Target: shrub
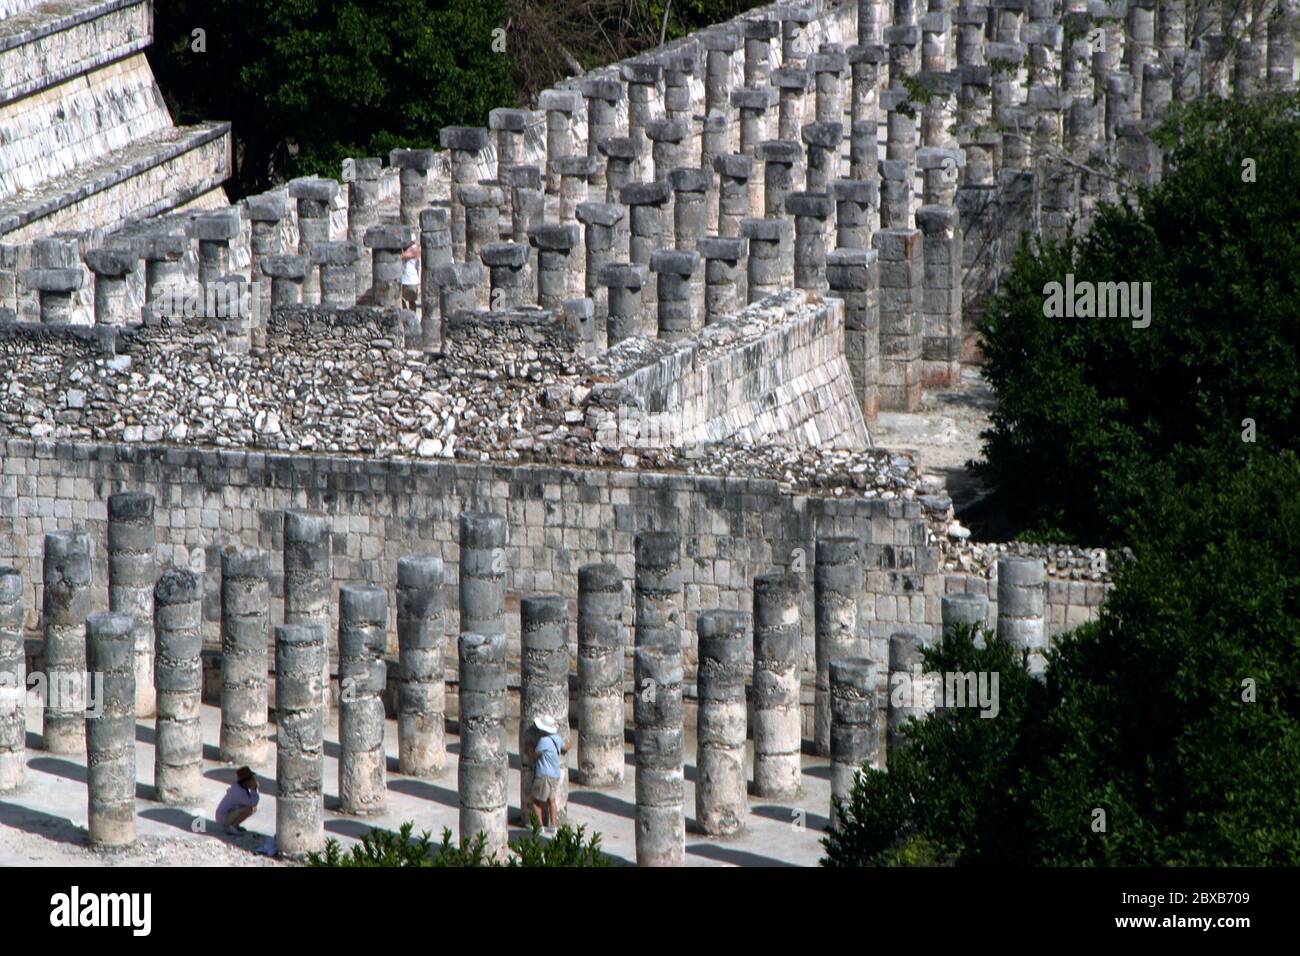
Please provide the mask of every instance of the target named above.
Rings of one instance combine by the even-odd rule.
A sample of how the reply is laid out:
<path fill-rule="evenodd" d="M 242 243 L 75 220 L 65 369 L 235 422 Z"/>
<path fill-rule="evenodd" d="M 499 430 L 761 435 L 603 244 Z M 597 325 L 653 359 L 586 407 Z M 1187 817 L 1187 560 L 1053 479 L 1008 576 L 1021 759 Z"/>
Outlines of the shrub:
<path fill-rule="evenodd" d="M 443 828 L 441 844 L 435 846 L 428 830 L 413 838 L 413 823 L 408 821 L 396 832 L 373 828 L 345 853 L 337 839 L 328 838 L 323 853 L 309 854 L 309 865 L 320 867 L 610 867 L 614 863 L 600 850 L 601 836 L 595 832 L 587 839 L 585 826 L 561 826 L 551 840 L 542 839 L 539 825 L 534 823 L 530 833 L 510 845 L 511 855 L 503 861 L 488 857 L 485 847 L 486 836 L 481 833 L 454 842 L 450 828 Z"/>

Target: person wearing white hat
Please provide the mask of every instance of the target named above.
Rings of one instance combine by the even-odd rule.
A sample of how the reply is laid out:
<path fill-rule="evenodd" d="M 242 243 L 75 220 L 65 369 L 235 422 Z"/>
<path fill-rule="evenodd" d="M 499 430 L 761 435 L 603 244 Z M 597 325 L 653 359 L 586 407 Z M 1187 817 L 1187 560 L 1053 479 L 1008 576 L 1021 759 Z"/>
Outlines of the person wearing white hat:
<path fill-rule="evenodd" d="M 542 735 L 535 746 L 533 754 L 535 767 L 531 793 L 535 812 L 539 821 L 547 825 L 547 832 L 553 832 L 558 822 L 557 792 L 564 768 L 560 757 L 569 751 L 569 743 L 560 734 L 556 721 L 551 716 L 541 715 L 535 719 L 534 725 Z M 543 807 L 549 811 L 547 815 L 543 815 Z"/>

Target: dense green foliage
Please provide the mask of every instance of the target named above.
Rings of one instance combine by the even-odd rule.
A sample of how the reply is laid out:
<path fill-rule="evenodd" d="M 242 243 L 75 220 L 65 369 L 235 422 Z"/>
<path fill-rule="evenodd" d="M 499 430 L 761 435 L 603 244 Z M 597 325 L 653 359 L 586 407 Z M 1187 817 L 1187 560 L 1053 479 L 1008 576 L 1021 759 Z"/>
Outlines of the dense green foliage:
<path fill-rule="evenodd" d="M 1000 671 L 1000 714 L 991 720 L 970 709 L 912 726 L 913 747 L 893 759 L 889 773 L 866 771 L 845 810 L 842 827 L 825 839 L 828 865 L 912 863 L 1103 865 L 1295 865 L 1300 863 L 1300 593 L 1300 462 L 1294 454 L 1259 451 L 1242 467 L 1223 467 L 1205 457 L 1203 476 L 1154 501 L 1133 527 L 1135 560 L 1122 564 L 1100 620 L 1073 631 L 1050 657 L 1045 685 L 1029 680 L 1009 647 L 989 636 L 987 649 L 976 650 L 967 635 L 935 655 L 936 670 Z M 1105 811 L 1105 832 L 1094 829 L 1096 809 Z"/>
<path fill-rule="evenodd" d="M 341 160 L 348 156 L 384 156 L 395 146 L 436 146 L 440 128 L 449 125 L 485 125 L 488 110 L 513 103 L 511 51 L 494 52 L 493 30 L 507 27 L 508 0 L 171 0 L 156 9 L 156 42 L 150 52 L 151 65 L 181 122 L 228 118 L 234 125 L 237 173 L 231 191 L 238 195 L 263 189 L 276 181 L 304 174 L 338 175 Z M 204 52 L 195 51 L 195 29 L 203 29 Z"/>
<path fill-rule="evenodd" d="M 429 832 L 413 837 L 413 823 L 405 822 L 397 832 L 373 828 L 345 853 L 337 839 L 327 839 L 324 852 L 309 854 L 309 865 L 321 867 L 604 867 L 614 864 L 600 849 L 601 837 L 595 833 L 586 839 L 584 827 L 561 826 L 551 840 L 543 839 L 536 824 L 530 833 L 511 844 L 512 854 L 504 861 L 487 857 L 483 833 L 453 843 L 451 830 L 444 827 L 441 844 L 435 845 Z"/>
<path fill-rule="evenodd" d="M 1136 512 L 1164 492 L 1153 476 L 1182 457 L 1208 448 L 1222 461 L 1241 464 L 1253 449 L 1295 448 L 1300 426 L 1300 230 L 1300 98 L 1293 94 L 1248 102 L 1209 100 L 1176 113 L 1162 134 L 1173 169 L 1158 186 L 1140 193 L 1140 209 L 1105 207 L 1086 237 L 1066 246 L 1024 246 L 981 324 L 987 376 L 999 401 L 985 440 L 982 476 L 995 490 L 995 507 L 1027 535 L 1092 545 L 1118 543 Z M 1149 328 L 1135 328 L 1127 318 L 1051 318 L 1044 315 L 1045 284 L 1065 280 L 1068 272 L 1078 281 L 1152 282 L 1153 309 Z M 1255 444 L 1243 441 L 1247 418 L 1255 422 Z"/>

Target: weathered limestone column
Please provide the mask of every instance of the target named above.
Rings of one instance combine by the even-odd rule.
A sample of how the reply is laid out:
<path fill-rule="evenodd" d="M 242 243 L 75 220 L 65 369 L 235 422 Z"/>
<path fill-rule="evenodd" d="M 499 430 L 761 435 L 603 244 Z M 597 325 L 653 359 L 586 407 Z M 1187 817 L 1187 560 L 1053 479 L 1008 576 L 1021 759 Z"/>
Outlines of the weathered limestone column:
<path fill-rule="evenodd" d="M 811 40 L 808 34 L 808 24 L 817 18 L 814 8 L 788 3 L 777 7 L 776 16 L 781 21 L 782 31 L 782 65 L 802 64 L 811 53 Z"/>
<path fill-rule="evenodd" d="M 700 255 L 696 252 L 683 252 L 671 250 L 657 250 L 651 255 L 650 268 L 657 276 L 657 299 L 658 339 L 666 341 L 679 341 L 689 337 L 697 330 L 692 290 L 694 277 L 700 270 Z"/>
<path fill-rule="evenodd" d="M 743 40 L 739 31 L 731 24 L 721 24 L 703 31 L 695 37 L 705 51 L 704 110 L 706 117 L 716 113 L 725 117 L 731 135 L 733 113 L 731 100 L 732 56 L 741 48 Z M 729 142 L 719 153 L 734 151 L 734 144 Z M 706 164 L 702 157 L 702 167 L 711 169 L 711 160 Z"/>
<path fill-rule="evenodd" d="M 304 282 L 302 301 L 306 304 L 317 304 L 321 302 L 321 289 L 314 265 L 318 262 L 314 255 L 315 246 L 330 241 L 330 213 L 331 205 L 339 190 L 339 184 L 333 180 L 311 177 L 290 181 L 288 194 L 296 201 L 299 233 L 298 254 L 307 257 L 312 266 Z"/>
<path fill-rule="evenodd" d="M 500 208 L 503 201 L 503 195 L 500 187 L 475 184 L 454 187 L 457 203 L 462 207 L 465 217 L 465 252 L 463 261 L 477 263 L 480 259 L 480 250 L 486 245 L 500 241 Z M 479 305 L 487 305 L 485 300 Z"/>
<path fill-rule="evenodd" d="M 145 263 L 145 303 L 144 312 L 146 317 L 159 318 L 157 302 L 165 299 L 169 308 L 174 304 L 169 301 L 186 288 L 183 260 L 188 242 L 183 235 L 156 235 L 144 238 L 140 244 L 141 257 Z"/>
<path fill-rule="evenodd" d="M 626 210 L 620 203 L 585 202 L 576 208 L 576 217 L 585 227 L 584 245 L 585 253 L 584 290 L 586 297 L 592 300 L 599 345 L 599 332 L 606 328 L 608 317 L 608 297 L 605 286 L 601 283 L 599 277 L 604 266 L 615 259 L 615 237 L 619 226 L 626 223 Z"/>
<path fill-rule="evenodd" d="M 806 68 L 785 66 L 772 71 L 770 81 L 777 91 L 778 103 L 778 140 L 798 143 L 803 122 L 804 108 L 804 100 L 811 83 L 811 76 Z"/>
<path fill-rule="evenodd" d="M 331 626 L 329 606 L 331 598 L 332 562 L 330 526 L 326 518 L 287 510 L 284 514 L 283 589 L 284 623 L 289 624 L 319 624 L 326 636 L 327 648 L 321 676 L 322 708 L 326 714 L 331 706 L 331 657 L 338 657 L 337 634 Z"/>
<path fill-rule="evenodd" d="M 847 803 L 850 797 L 855 774 L 866 764 L 876 765 L 879 761 L 878 746 L 879 732 L 876 725 L 877 711 L 875 692 L 877 677 L 876 665 L 865 657 L 838 659 L 830 663 L 828 672 L 830 708 L 829 749 L 831 760 L 831 787 L 830 828 L 835 829 L 839 824 L 834 798 Z"/>
<path fill-rule="evenodd" d="M 1010 643 L 1015 650 L 1028 652 L 1027 668 L 1030 674 L 1041 679 L 1046 667 L 1045 655 L 1048 644 L 1045 623 L 1045 568 L 1042 559 L 1023 557 L 1003 557 L 997 561 L 998 584 L 997 588 L 998 604 L 996 629 L 998 637 Z"/>
<path fill-rule="evenodd" d="M 354 243 L 363 244 L 368 231 L 380 222 L 379 190 L 383 161 L 377 157 L 345 159 L 341 179 L 348 184 L 348 205 L 347 238 Z M 357 285 L 362 291 L 369 290 L 374 280 L 371 258 L 363 256 L 357 262 Z"/>
<path fill-rule="evenodd" d="M 733 315 L 746 304 L 745 276 L 747 239 L 738 237 L 704 237 L 699 240 L 698 250 L 705 262 L 705 280 L 704 325 L 713 324 Z"/>
<path fill-rule="evenodd" d="M 24 636 L 23 579 L 17 568 L 0 566 L 0 793 L 14 792 L 23 784 L 25 772 L 25 724 L 26 670 Z"/>
<path fill-rule="evenodd" d="M 574 254 L 580 243 L 580 231 L 577 223 L 549 223 L 534 226 L 529 235 L 530 243 L 537 251 L 537 275 L 538 279 L 537 302 L 542 309 L 562 310 L 563 301 L 569 297 L 568 283 L 570 270 L 574 268 L 579 258 Z"/>
<path fill-rule="evenodd" d="M 451 164 L 450 211 L 453 257 L 456 262 L 466 262 L 465 241 L 465 211 L 457 187 L 472 185 L 479 181 L 478 156 L 488 144 L 489 132 L 483 127 L 446 127 L 440 131 L 440 145 L 449 151 Z"/>
<path fill-rule="evenodd" d="M 708 199 L 718 202 L 712 171 L 692 167 L 673 170 L 668 176 L 674 192 L 673 212 L 674 246 L 677 251 L 692 252 L 697 250 L 699 240 L 705 234 Z M 702 312 L 704 304 L 704 277 L 701 269 L 692 277 L 691 294 L 692 307 L 696 316 Z"/>
<path fill-rule="evenodd" d="M 443 633 L 444 629 L 443 562 L 436 554 L 406 555 L 398 560 L 398 580 L 396 596 L 399 651 L 399 772 L 406 776 L 435 777 L 445 769 L 445 689 L 443 667 Z"/>
<path fill-rule="evenodd" d="M 746 87 L 735 90 L 731 95 L 731 104 L 739 113 L 740 120 L 738 149 L 740 154 L 752 159 L 759 143 L 767 140 L 767 113 L 774 104 L 776 95 L 771 85 L 753 88 Z"/>
<path fill-rule="evenodd" d="M 745 693 L 746 657 L 748 639 L 746 615 L 742 612 L 716 609 L 701 611 L 697 619 L 699 662 L 697 673 L 698 701 L 696 770 L 696 822 L 703 833 L 713 836 L 731 836 L 744 829 L 748 811 L 745 751 L 747 732 L 747 709 Z"/>
<path fill-rule="evenodd" d="M 951 387 L 960 384 L 962 344 L 962 238 L 955 207 L 948 205 L 926 205 L 917 210 L 916 220 L 924 236 L 923 244 L 922 379 L 923 386 Z"/>
<path fill-rule="evenodd" d="M 780 37 L 780 22 L 775 19 L 754 19 L 742 21 L 744 55 L 743 72 L 744 86 L 749 87 L 758 87 L 767 85 L 770 80 L 772 56 L 772 41 Z"/>
<path fill-rule="evenodd" d="M 383 224 L 370 227 L 363 236 L 365 246 L 372 250 L 372 267 L 369 271 L 373 289 L 373 304 L 385 308 L 401 308 L 401 279 L 403 264 L 401 258 L 402 252 L 414 242 L 414 233 L 411 227 L 401 224 Z"/>
<path fill-rule="evenodd" d="M 682 602 L 681 541 L 679 533 L 666 531 L 641 531 L 634 538 L 635 578 L 635 647 L 681 648 L 683 631 L 684 609 Z"/>
<path fill-rule="evenodd" d="M 825 234 L 827 222 L 834 210 L 834 202 L 827 194 L 819 192 L 794 192 L 786 196 L 786 209 L 794 218 L 795 228 L 794 283 L 797 288 L 823 293 L 827 290 Z"/>
<path fill-rule="evenodd" d="M 882 37 L 883 27 L 888 20 L 890 14 L 884 0 L 857 0 L 857 36 L 859 44 L 880 44 Z"/>
<path fill-rule="evenodd" d="M 875 250 L 843 248 L 829 252 L 827 259 L 827 279 L 831 294 L 845 302 L 845 357 L 849 367 L 855 393 L 867 424 L 876 421 L 879 409 L 880 321 L 878 284 L 879 280 L 878 254 Z"/>
<path fill-rule="evenodd" d="M 870 249 L 872 236 L 878 228 L 879 187 L 877 182 L 866 180 L 839 179 L 830 183 L 830 194 L 835 203 L 836 245 L 837 249 Z"/>
<path fill-rule="evenodd" d="M 922 328 L 921 315 L 924 270 L 922 232 L 912 229 L 885 228 L 876 233 L 872 243 L 879 257 L 880 283 L 880 407 L 884 409 L 913 411 L 920 407 L 922 390 L 921 381 Z"/>
<path fill-rule="evenodd" d="M 261 265 L 263 259 L 270 256 L 279 256 L 285 253 L 280 225 L 288 214 L 286 195 L 283 191 L 275 191 L 248 197 L 246 201 L 247 216 L 250 222 L 250 275 L 255 283 L 264 274 Z"/>
<path fill-rule="evenodd" d="M 797 575 L 784 572 L 772 572 L 755 576 L 753 585 L 754 639 L 752 690 L 754 769 L 754 793 L 757 797 L 776 800 L 789 800 L 799 796 L 801 780 L 800 659 L 801 652 L 800 587 Z"/>
<path fill-rule="evenodd" d="M 391 166 L 399 169 L 399 202 L 401 223 L 414 229 L 419 225 L 420 211 L 428 206 L 433 198 L 429 174 L 436 166 L 438 156 L 432 148 L 418 149 L 395 149 L 390 152 L 389 161 Z M 454 151 L 452 157 L 453 182 L 463 182 L 456 178 L 458 160 L 463 164 L 465 158 L 456 156 L 456 150 L 469 148 L 468 141 L 473 141 L 473 136 L 456 139 L 456 145 L 440 144 Z M 482 144 L 472 150 L 476 154 L 486 145 L 487 133 L 480 128 L 476 131 L 481 135 Z"/>
<path fill-rule="evenodd" d="M 458 637 L 459 677 L 459 727 L 461 751 L 458 762 L 459 827 L 460 838 L 472 838 L 479 833 L 485 834 L 487 854 L 501 857 L 508 847 L 507 788 L 508 756 L 506 723 L 507 709 L 506 637 L 504 630 L 494 634 L 462 633 Z"/>
<path fill-rule="evenodd" d="M 844 52 L 824 51 L 809 56 L 808 63 L 815 87 L 815 117 L 817 123 L 842 123 L 844 112 L 842 85 L 842 77 L 848 67 L 848 62 Z"/>
<path fill-rule="evenodd" d="M 781 218 L 786 214 L 785 201 L 787 195 L 795 189 L 795 171 L 802 158 L 802 150 L 797 141 L 766 141 L 758 146 L 757 157 L 764 165 L 763 187 L 764 195 L 764 216 L 770 219 Z"/>
<path fill-rule="evenodd" d="M 48 694 L 43 713 L 43 749 L 53 754 L 80 754 L 86 749 L 84 716 L 87 702 L 85 620 L 91 609 L 92 551 L 89 536 L 81 532 L 60 531 L 47 534 L 44 539 L 42 616 L 44 627 L 46 681 Z"/>
<path fill-rule="evenodd" d="M 597 161 L 597 166 L 588 183 L 595 189 L 598 196 L 606 187 L 605 163 L 599 152 L 598 143 L 617 134 L 617 105 L 624 95 L 624 85 L 616 80 L 587 78 L 581 81 L 580 88 L 587 105 L 587 155 Z"/>
<path fill-rule="evenodd" d="M 634 143 L 638 156 L 644 157 L 650 151 L 647 136 L 647 125 L 654 120 L 653 101 L 657 85 L 662 81 L 663 67 L 657 63 L 645 61 L 633 61 L 621 64 L 620 75 L 627 84 L 628 108 L 627 120 L 628 128 L 628 138 Z M 638 179 L 647 178 L 645 169 L 636 169 L 633 176 Z"/>
<path fill-rule="evenodd" d="M 941 603 L 942 626 L 941 639 L 945 645 L 951 640 L 960 625 L 982 629 L 986 627 L 988 622 L 989 602 L 987 596 L 983 594 L 967 592 L 959 592 L 943 596 Z M 942 713 L 955 709 L 956 701 L 941 697 L 937 702 L 936 713 Z M 984 648 L 985 642 L 981 630 L 975 630 L 974 645 L 978 648 Z M 947 694 L 948 687 L 946 682 L 942 693 Z"/>
<path fill-rule="evenodd" d="M 452 264 L 453 258 L 449 208 L 444 206 L 431 206 L 421 210 L 419 214 L 421 253 L 421 328 L 423 348 L 427 351 L 436 351 L 441 349 L 443 338 L 442 334 L 441 285 L 437 280 L 438 268 Z"/>
<path fill-rule="evenodd" d="M 850 177 L 856 180 L 877 181 L 880 64 L 886 61 L 886 51 L 883 46 L 874 44 L 851 47 L 846 53 L 852 70 L 852 89 L 850 141 Z"/>
<path fill-rule="evenodd" d="M 714 169 L 719 179 L 717 234 L 722 237 L 734 237 L 739 235 L 741 220 L 751 215 L 751 196 L 752 162 L 749 157 L 738 154 L 726 154 L 714 158 Z"/>
<path fill-rule="evenodd" d="M 770 217 L 762 219 L 744 219 L 741 223 L 741 235 L 748 240 L 747 275 L 747 302 L 752 303 L 789 287 L 793 284 L 793 256 L 786 251 L 793 248 L 793 223 L 790 219 Z"/>
<path fill-rule="evenodd" d="M 529 260 L 529 247 L 511 242 L 498 242 L 485 245 L 480 251 L 480 256 L 490 275 L 490 307 L 494 310 L 509 309 L 531 303 L 533 297 L 525 283 L 527 276 L 526 266 Z"/>
<path fill-rule="evenodd" d="M 549 716 L 555 720 L 563 736 L 569 737 L 569 683 L 570 657 L 568 643 L 569 617 L 567 600 L 561 595 L 536 595 L 523 597 L 520 604 L 521 669 L 520 713 L 518 731 L 518 744 L 521 757 L 520 790 L 521 820 L 527 826 L 532 809 L 531 792 L 535 774 L 532 753 L 539 738 L 533 722 L 540 716 Z M 556 802 L 561 822 L 565 819 L 568 793 L 568 771 L 566 759 L 561 755 L 561 776 L 556 792 Z"/>
<path fill-rule="evenodd" d="M 231 548 L 221 552 L 221 611 L 222 667 L 220 758 L 225 763 L 255 765 L 263 764 L 267 758 L 268 639 L 269 611 L 268 554 L 257 548 L 238 550 Z"/>
<path fill-rule="evenodd" d="M 896 16 L 894 25 L 887 27 L 883 30 L 883 42 L 888 48 L 888 79 L 890 87 L 901 90 L 904 77 L 913 77 L 919 70 L 920 29 L 914 22 L 900 22 Z"/>
<path fill-rule="evenodd" d="M 701 159 L 699 168 L 707 173 L 711 183 L 713 166 L 718 156 L 733 152 L 730 135 L 733 124 L 727 114 L 721 111 L 716 111 L 705 116 L 701 133 Z M 715 222 L 718 215 L 718 194 L 712 187 L 706 194 L 705 221 Z"/>
<path fill-rule="evenodd" d="M 230 242 L 240 236 L 241 223 L 237 207 L 228 208 L 201 213 L 192 220 L 190 228 L 191 237 L 198 241 L 198 271 L 199 285 L 206 289 L 213 282 L 230 272 Z"/>
<path fill-rule="evenodd" d="M 343 585 L 339 591 L 338 635 L 340 688 L 338 781 L 341 813 L 371 815 L 382 813 L 386 807 L 384 734 L 385 716 L 381 695 L 386 686 L 386 664 L 382 657 L 385 651 L 388 616 L 388 596 L 384 588 L 362 585 Z"/>
<path fill-rule="evenodd" d="M 924 684 L 919 678 L 923 664 L 917 634 L 910 632 L 898 632 L 891 635 L 889 641 L 889 669 L 887 725 L 887 763 L 892 765 L 896 754 L 911 744 L 904 732 L 904 727 L 911 718 L 922 719 L 927 712 L 923 704 Z"/>
<path fill-rule="evenodd" d="M 311 269 L 308 258 L 302 255 L 270 255 L 262 258 L 260 264 L 261 273 L 271 280 L 271 293 L 270 297 L 272 306 L 299 304 L 302 300 L 305 282 Z"/>
<path fill-rule="evenodd" d="M 919 17 L 919 23 L 922 38 L 921 55 L 921 70 L 928 73 L 941 73 L 950 69 L 952 65 L 949 60 L 949 47 L 952 41 L 952 21 L 947 9 L 951 0 L 940 0 L 944 8 L 940 9 L 935 8 Z"/>
<path fill-rule="evenodd" d="M 477 634 L 487 636 L 505 635 L 505 594 L 507 525 L 503 516 L 488 512 L 464 512 L 459 517 L 459 625 L 461 634 Z"/>
<path fill-rule="evenodd" d="M 1149 63 L 1144 66 L 1143 73 L 1141 116 L 1147 123 L 1156 124 L 1163 120 L 1171 105 L 1173 96 L 1172 83 L 1172 75 L 1168 66 L 1162 63 Z"/>
<path fill-rule="evenodd" d="M 643 290 L 649 283 L 647 267 L 628 263 L 612 262 L 602 267 L 599 274 L 599 282 L 607 289 L 608 313 L 606 325 L 607 347 L 612 347 L 624 339 L 645 334 L 643 327 Z"/>
<path fill-rule="evenodd" d="M 127 279 L 134 270 L 137 259 L 135 252 L 124 249 L 101 248 L 87 251 L 84 256 L 85 265 L 94 273 L 94 318 L 97 325 L 121 326 L 128 322 Z"/>
<path fill-rule="evenodd" d="M 916 151 L 917 166 L 922 170 L 923 180 L 923 205 L 944 206 L 952 206 L 955 202 L 960 174 L 965 165 L 965 155 L 961 149 L 953 148 L 922 147 Z"/>
<path fill-rule="evenodd" d="M 81 288 L 85 277 L 79 268 L 33 268 L 22 271 L 21 276 L 24 284 L 38 292 L 40 322 L 44 324 L 55 325 L 68 325 L 71 320 L 73 294 Z"/>
<path fill-rule="evenodd" d="M 1293 87 L 1293 68 L 1296 52 L 1297 6 L 1295 0 L 1280 0 L 1277 13 L 1268 20 L 1267 27 L 1266 69 L 1268 87 L 1274 91 Z"/>
<path fill-rule="evenodd" d="M 88 769 L 88 836 L 91 847 L 96 850 L 125 848 L 135 843 L 135 694 L 134 650 L 132 635 L 133 621 L 130 615 L 97 611 L 85 617 L 84 628 L 87 667 L 102 683 L 97 709 L 86 711 L 83 717 Z"/>
<path fill-rule="evenodd" d="M 528 246 L 527 231 L 544 220 L 545 207 L 544 174 L 541 167 L 533 165 L 517 165 L 512 167 L 506 167 L 501 176 L 510 184 L 504 188 L 509 197 L 509 204 L 511 209 L 510 232 L 511 239 L 517 244 Z M 536 287 L 536 279 L 531 256 L 524 267 L 526 287 L 530 290 Z"/>
<path fill-rule="evenodd" d="M 621 206 L 620 198 L 623 188 L 634 181 L 633 172 L 639 156 L 634 141 L 627 137 L 611 137 L 599 143 L 599 150 L 606 159 L 606 187 L 604 199 L 609 204 Z M 622 219 L 616 224 L 613 240 L 613 259 L 627 259 L 630 238 L 630 215 L 626 210 Z M 656 124 L 652 123 L 649 129 L 657 129 Z"/>
<path fill-rule="evenodd" d="M 815 547 L 814 588 L 816 677 L 814 703 L 814 747 L 819 755 L 831 754 L 831 692 L 830 673 L 834 662 L 842 659 L 870 656 L 869 636 L 860 603 L 865 587 L 864 568 L 860 541 L 850 537 L 818 537 Z"/>
<path fill-rule="evenodd" d="M 575 114 L 582 109 L 581 95 L 576 91 L 564 89 L 549 89 L 538 95 L 538 107 L 546 113 L 546 143 L 547 173 L 545 193 L 558 196 L 560 185 L 558 173 L 550 172 L 549 160 L 571 154 L 573 149 L 573 126 Z"/>
<path fill-rule="evenodd" d="M 1157 54 L 1155 48 L 1155 0 L 1128 0 L 1128 22 L 1124 50 L 1124 62 L 1132 78 L 1133 88 L 1132 103 L 1136 117 L 1146 120 L 1146 115 L 1140 112 L 1143 100 L 1142 89 L 1145 65 L 1155 62 Z"/>
<path fill-rule="evenodd" d="M 621 574 L 614 564 L 589 564 L 578 568 L 578 738 L 577 757 L 579 781 L 585 787 L 611 787 L 621 785 L 624 779 L 624 705 L 623 680 L 626 639 L 623 626 L 624 588 Z"/>
<path fill-rule="evenodd" d="M 664 62 L 664 105 L 666 118 L 671 122 L 678 123 L 685 133 L 690 127 L 692 103 L 691 94 L 691 77 L 697 72 L 697 62 L 694 41 L 687 41 L 687 47 Z M 674 163 L 671 169 L 682 163 Z M 682 162 L 687 160 L 683 157 Z"/>
<path fill-rule="evenodd" d="M 634 682 L 638 689 L 634 696 L 635 747 L 636 857 L 638 866 L 685 866 L 684 774 L 683 769 L 684 745 L 682 696 L 683 670 L 681 645 L 653 644 L 636 646 L 634 653 Z M 640 620 L 638 615 L 638 641 L 640 637 Z"/>
<path fill-rule="evenodd" d="M 279 854 L 288 859 L 300 860 L 324 847 L 323 804 L 324 749 L 321 674 L 328 665 L 325 630 L 319 623 L 274 626 L 276 685 L 276 843 Z"/>
<path fill-rule="evenodd" d="M 631 183 L 624 187 L 620 195 L 620 201 L 629 208 L 630 233 L 629 246 L 629 261 L 634 265 L 649 267 L 652 253 L 664 245 L 664 222 L 663 209 L 671 195 L 671 184 L 665 179 L 646 183 Z M 652 309 L 657 301 L 657 291 L 653 283 L 644 290 L 644 304 L 647 309 Z"/>
<path fill-rule="evenodd" d="M 489 129 L 496 134 L 496 157 L 498 174 L 503 167 L 517 165 L 523 157 L 525 134 L 532 117 L 531 111 L 517 108 L 497 108 L 489 111 L 488 121 Z"/>
<path fill-rule="evenodd" d="M 684 146 L 690 129 L 684 122 L 665 119 L 656 119 L 647 124 L 645 131 L 652 157 L 652 175 L 645 178 L 656 180 L 666 179 L 669 173 L 674 169 L 693 164 Z M 611 201 L 617 197 L 618 193 L 610 193 Z M 620 187 L 633 180 L 628 179 L 620 183 Z M 610 143 L 618 143 L 620 138 L 614 138 Z M 613 188 L 612 178 L 609 187 Z"/>
<path fill-rule="evenodd" d="M 155 735 L 155 784 L 157 799 L 164 804 L 183 807 L 196 807 L 201 799 L 203 760 L 200 718 L 202 686 L 201 652 L 202 646 L 201 579 L 189 569 L 173 568 L 161 574 L 154 591 L 154 630 L 157 636 L 155 671 L 149 682 L 157 687 Z"/>
<path fill-rule="evenodd" d="M 922 74 L 922 81 L 931 99 L 921 105 L 921 141 L 925 146 L 941 148 L 956 148 L 956 139 L 950 129 L 956 122 L 960 77 L 955 73 Z"/>
<path fill-rule="evenodd" d="M 320 268 L 320 302 L 322 306 L 344 309 L 355 307 L 357 300 L 356 262 L 362 255 L 362 247 L 350 241 L 341 240 L 317 243 L 312 250 L 312 262 Z"/>

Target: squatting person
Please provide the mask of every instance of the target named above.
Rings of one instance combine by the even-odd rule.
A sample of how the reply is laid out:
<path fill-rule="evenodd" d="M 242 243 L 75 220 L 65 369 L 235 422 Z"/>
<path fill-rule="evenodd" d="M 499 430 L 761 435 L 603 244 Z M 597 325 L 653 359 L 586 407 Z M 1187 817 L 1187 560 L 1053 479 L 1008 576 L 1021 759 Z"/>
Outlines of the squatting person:
<path fill-rule="evenodd" d="M 245 766 L 238 769 L 236 782 L 230 786 L 217 808 L 216 815 L 217 821 L 224 826 L 227 834 L 234 835 L 248 832 L 241 824 L 255 813 L 260 799 L 256 777 L 253 771 Z"/>

